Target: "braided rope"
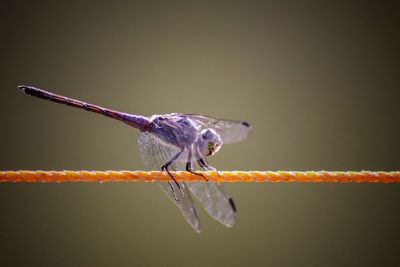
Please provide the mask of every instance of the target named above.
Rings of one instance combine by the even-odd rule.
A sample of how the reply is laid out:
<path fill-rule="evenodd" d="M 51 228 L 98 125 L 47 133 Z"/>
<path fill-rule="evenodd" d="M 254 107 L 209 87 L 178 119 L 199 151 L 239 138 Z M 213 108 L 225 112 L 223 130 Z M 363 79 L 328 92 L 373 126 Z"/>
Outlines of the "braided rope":
<path fill-rule="evenodd" d="M 273 172 L 271 171 L 224 171 L 218 172 L 210 171 L 208 172 L 198 172 L 205 176 L 209 181 L 220 182 L 339 182 L 343 183 L 356 182 L 358 183 L 363 182 L 400 183 L 400 171 L 384 172 L 373 172 L 369 171 L 353 172 L 308 171 L 304 172 L 280 171 Z M 140 181 L 151 182 L 158 181 L 170 181 L 171 179 L 167 173 L 158 171 L 60 171 L 22 171 L 0 171 L 0 182 L 107 182 Z M 205 181 L 202 176 L 196 175 L 183 171 L 171 172 L 174 177 L 177 181 Z"/>

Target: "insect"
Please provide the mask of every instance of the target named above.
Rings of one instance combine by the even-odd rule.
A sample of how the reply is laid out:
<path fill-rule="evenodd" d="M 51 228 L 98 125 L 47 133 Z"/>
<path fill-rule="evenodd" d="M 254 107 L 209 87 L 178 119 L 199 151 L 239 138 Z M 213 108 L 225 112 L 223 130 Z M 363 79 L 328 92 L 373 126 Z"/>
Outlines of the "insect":
<path fill-rule="evenodd" d="M 234 143 L 245 139 L 249 135 L 251 128 L 250 124 L 244 121 L 225 120 L 217 119 L 201 115 L 191 114 L 174 113 L 163 115 L 155 115 L 148 117 L 130 114 L 112 110 L 71 98 L 52 93 L 48 91 L 30 86 L 20 85 L 19 89 L 26 94 L 55 102 L 97 113 L 123 122 L 140 130 L 137 142 L 140 154 L 148 168 L 153 170 L 160 169 L 168 173 L 171 178 L 171 182 L 160 182 L 160 186 L 181 211 L 188 223 L 193 227 L 195 231 L 200 232 L 200 223 L 191 194 L 195 196 L 202 204 L 209 215 L 224 225 L 230 227 L 234 226 L 236 219 L 236 208 L 234 202 L 220 183 L 214 182 L 208 182 L 206 178 L 195 170 L 217 170 L 208 164 L 206 158 L 217 153 L 223 144 Z M 176 181 L 169 170 L 184 170 L 203 177 L 205 182 L 192 182 L 186 183 Z"/>

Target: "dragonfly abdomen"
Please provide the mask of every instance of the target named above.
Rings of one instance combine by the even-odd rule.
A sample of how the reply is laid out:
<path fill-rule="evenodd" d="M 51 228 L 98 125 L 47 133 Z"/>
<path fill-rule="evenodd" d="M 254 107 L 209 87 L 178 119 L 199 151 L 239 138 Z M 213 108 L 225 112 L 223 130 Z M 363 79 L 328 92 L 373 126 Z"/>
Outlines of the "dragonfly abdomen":
<path fill-rule="evenodd" d="M 25 86 L 23 85 L 18 87 L 20 90 L 29 95 L 43 99 L 48 100 L 55 102 L 82 109 L 96 113 L 115 119 L 122 121 L 142 131 L 148 130 L 147 129 L 151 123 L 147 117 L 135 115 L 130 114 L 112 110 L 71 98 L 56 94 L 52 93 L 48 91 L 30 86 Z"/>

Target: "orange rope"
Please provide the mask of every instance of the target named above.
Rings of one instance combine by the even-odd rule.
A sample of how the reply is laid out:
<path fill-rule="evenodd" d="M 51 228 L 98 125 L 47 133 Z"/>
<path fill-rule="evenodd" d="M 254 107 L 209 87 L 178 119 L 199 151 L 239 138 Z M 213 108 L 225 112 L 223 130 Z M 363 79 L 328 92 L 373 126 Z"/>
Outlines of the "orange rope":
<path fill-rule="evenodd" d="M 222 182 L 369 182 L 396 183 L 400 183 L 400 171 L 386 172 L 372 172 L 368 171 L 356 172 L 346 172 L 312 171 L 302 172 L 280 171 L 273 172 L 269 171 L 225 171 L 217 172 L 212 171 L 208 172 L 201 172 L 209 181 Z M 170 181 L 171 179 L 167 173 L 158 171 L 56 171 L 0 171 L 0 182 L 110 182 L 133 181 L 144 181 L 148 182 L 161 181 Z M 204 181 L 203 177 L 183 171 L 171 172 L 177 181 Z"/>

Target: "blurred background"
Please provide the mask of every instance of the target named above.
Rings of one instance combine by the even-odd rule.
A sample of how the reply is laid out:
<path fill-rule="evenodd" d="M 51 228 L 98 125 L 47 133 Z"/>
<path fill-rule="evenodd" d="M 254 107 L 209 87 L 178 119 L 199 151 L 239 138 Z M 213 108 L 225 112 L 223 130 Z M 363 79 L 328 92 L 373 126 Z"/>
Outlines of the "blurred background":
<path fill-rule="evenodd" d="M 140 170 L 144 168 L 136 147 L 137 130 L 105 117 L 23 95 L 15 88 L 22 83 L 48 89 L 54 92 L 125 112 L 146 115 L 176 112 L 198 113 L 223 118 L 246 120 L 253 124 L 253 133 L 245 142 L 224 147 L 210 162 L 220 170 L 385 170 L 400 170 L 399 83 L 399 9 L 387 3 L 302 1 L 142 1 L 110 2 L 15 1 L 3 5 L 0 12 L 1 48 L 0 97 L 1 139 L 0 170 Z M 105 183 L 27 184 L 0 184 L 0 255 L 4 266 L 329 266 L 399 266 L 400 232 L 399 200 L 400 188 L 398 184 L 227 184 L 238 208 L 238 222 L 234 228 L 228 229 L 214 221 L 199 207 L 203 233 L 197 235 L 186 222 L 178 210 L 155 183 Z"/>

